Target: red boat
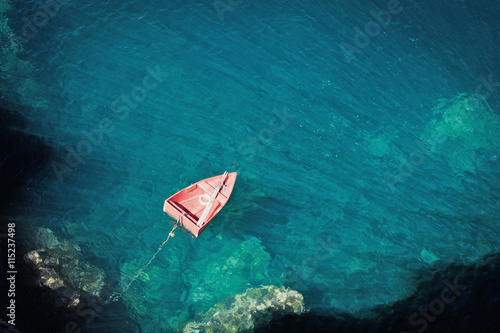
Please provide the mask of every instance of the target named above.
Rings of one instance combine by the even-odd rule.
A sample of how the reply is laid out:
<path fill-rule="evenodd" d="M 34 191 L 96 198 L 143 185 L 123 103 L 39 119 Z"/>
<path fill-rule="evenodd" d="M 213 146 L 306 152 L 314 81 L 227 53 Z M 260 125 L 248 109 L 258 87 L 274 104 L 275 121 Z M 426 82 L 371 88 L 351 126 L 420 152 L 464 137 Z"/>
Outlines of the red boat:
<path fill-rule="evenodd" d="M 201 233 L 215 216 L 227 202 L 233 189 L 237 175 L 237 172 L 229 173 L 226 172 L 222 175 L 216 176 L 202 180 L 183 189 L 165 200 L 164 204 L 163 211 L 175 219 L 184 227 L 196 237 Z"/>

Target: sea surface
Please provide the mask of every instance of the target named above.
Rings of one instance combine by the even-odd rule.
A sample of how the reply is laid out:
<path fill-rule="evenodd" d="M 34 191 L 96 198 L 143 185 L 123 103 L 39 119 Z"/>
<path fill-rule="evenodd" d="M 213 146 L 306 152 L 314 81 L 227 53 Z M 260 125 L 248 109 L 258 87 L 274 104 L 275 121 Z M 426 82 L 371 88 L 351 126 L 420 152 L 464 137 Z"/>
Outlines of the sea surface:
<path fill-rule="evenodd" d="M 288 287 L 302 293 L 308 310 L 340 311 L 361 316 L 374 306 L 390 304 L 413 293 L 419 272 L 453 263 L 473 263 L 485 255 L 498 252 L 500 245 L 500 157 L 500 1 L 261 1 L 96 1 L 66 0 L 54 8 L 37 1 L 16 2 L 6 16 L 24 51 L 17 54 L 33 66 L 32 81 L 38 83 L 37 98 L 24 113 L 27 133 L 42 137 L 55 153 L 37 177 L 35 188 L 25 188 L 28 199 L 18 213 L 28 218 L 30 228 L 48 227 L 59 237 L 81 247 L 81 260 L 105 271 L 107 284 L 122 290 L 138 270 L 146 264 L 168 236 L 176 222 L 162 212 L 163 200 L 179 190 L 203 178 L 235 171 L 239 174 L 230 201 L 197 239 L 178 228 L 153 261 L 121 296 L 129 312 L 115 315 L 138 322 L 143 332 L 173 331 L 227 297 L 245 292 L 247 288 L 271 285 Z"/>

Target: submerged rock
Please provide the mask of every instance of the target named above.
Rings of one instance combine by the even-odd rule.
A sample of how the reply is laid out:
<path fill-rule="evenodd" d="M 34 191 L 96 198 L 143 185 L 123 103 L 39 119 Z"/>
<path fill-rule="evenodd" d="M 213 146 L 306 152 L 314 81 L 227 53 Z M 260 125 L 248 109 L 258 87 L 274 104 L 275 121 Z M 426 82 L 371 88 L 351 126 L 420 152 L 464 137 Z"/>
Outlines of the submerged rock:
<path fill-rule="evenodd" d="M 420 258 L 422 261 L 431 265 L 435 262 L 439 260 L 439 258 L 431 251 L 424 248 L 423 248 L 420 254 Z"/>
<path fill-rule="evenodd" d="M 271 255 L 266 252 L 264 247 L 256 237 L 251 237 L 242 243 L 236 241 L 232 242 L 227 242 L 221 247 L 217 242 L 218 250 L 206 251 L 207 254 L 202 262 L 195 267 L 193 271 L 186 272 L 187 279 L 191 285 L 191 289 L 189 298 L 189 302 L 207 308 L 218 301 L 235 294 L 235 292 L 241 292 L 245 290 L 249 287 L 249 282 L 253 285 L 259 285 L 276 284 L 278 281 L 269 277 L 268 272 L 271 261 Z"/>
<path fill-rule="evenodd" d="M 390 148 L 390 139 L 385 135 L 373 136 L 369 134 L 365 138 L 364 147 L 365 151 L 366 151 L 372 155 L 379 157 L 383 157 L 389 152 Z"/>
<path fill-rule="evenodd" d="M 484 98 L 476 95 L 466 94 L 461 94 L 451 100 L 443 100 L 434 110 L 435 116 L 426 129 L 422 138 L 426 142 L 431 153 L 437 152 L 445 155 L 449 166 L 453 169 L 456 174 L 461 174 L 465 171 L 475 173 L 476 169 L 487 159 L 493 160 L 497 158 L 498 149 L 500 145 L 500 133 L 498 129 L 500 125 L 500 117 L 494 113 Z"/>
<path fill-rule="evenodd" d="M 303 297 L 299 292 L 283 287 L 279 288 L 275 286 L 265 286 L 261 288 L 249 288 L 245 293 L 236 295 L 218 303 L 206 312 L 198 316 L 199 317 L 196 321 L 190 322 L 185 326 L 183 332 L 187 333 L 216 332 L 238 332 L 250 330 L 260 327 L 268 323 L 271 319 L 288 314 L 302 314 L 305 310 Z"/>
<path fill-rule="evenodd" d="M 36 233 L 37 245 L 38 248 L 27 253 L 24 257 L 25 261 L 31 265 L 39 276 L 38 280 L 41 287 L 56 291 L 64 295 L 64 300 L 61 305 L 73 307 L 79 304 L 81 296 L 100 296 L 102 289 L 105 285 L 104 281 L 105 275 L 102 269 L 95 267 L 90 264 L 79 260 L 81 251 L 78 245 L 73 245 L 66 241 L 62 242 L 56 237 L 50 229 L 46 228 L 39 228 Z"/>

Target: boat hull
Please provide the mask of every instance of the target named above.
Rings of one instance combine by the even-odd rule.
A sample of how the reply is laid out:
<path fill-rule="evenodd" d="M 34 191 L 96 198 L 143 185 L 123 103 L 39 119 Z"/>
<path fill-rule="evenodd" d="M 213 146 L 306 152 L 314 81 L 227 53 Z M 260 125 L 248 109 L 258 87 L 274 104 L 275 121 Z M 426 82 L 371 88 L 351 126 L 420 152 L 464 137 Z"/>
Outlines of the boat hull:
<path fill-rule="evenodd" d="M 237 172 L 226 174 L 223 180 L 223 175 L 216 176 L 199 181 L 183 189 L 165 200 L 164 204 L 163 211 L 176 220 L 180 218 L 179 223 L 196 237 L 203 231 L 227 202 L 232 192 L 237 175 Z M 205 213 L 206 217 L 201 226 L 197 225 L 207 206 L 209 210 Z M 217 188 L 218 183 L 222 178 L 223 185 L 220 189 L 217 194 L 214 194 Z M 209 202 L 212 196 L 214 196 L 213 202 Z"/>

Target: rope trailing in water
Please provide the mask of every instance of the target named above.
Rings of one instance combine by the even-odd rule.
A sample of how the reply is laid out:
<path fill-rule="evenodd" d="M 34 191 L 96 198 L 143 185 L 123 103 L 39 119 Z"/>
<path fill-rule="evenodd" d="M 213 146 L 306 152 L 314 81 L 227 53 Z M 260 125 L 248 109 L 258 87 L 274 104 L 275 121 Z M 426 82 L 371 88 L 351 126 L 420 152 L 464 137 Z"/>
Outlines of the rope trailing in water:
<path fill-rule="evenodd" d="M 140 275 L 152 262 L 160 251 L 162 250 L 163 246 L 167 243 L 170 238 L 175 236 L 174 234 L 174 230 L 180 225 L 181 221 L 182 215 L 179 215 L 179 216 L 176 223 L 173 228 L 170 232 L 167 238 L 160 246 L 156 252 L 149 261 L 149 262 L 140 269 L 121 292 L 116 292 L 111 295 L 109 300 L 114 302 L 115 301 L 119 300 L 123 295 L 129 289 L 132 284 Z"/>

